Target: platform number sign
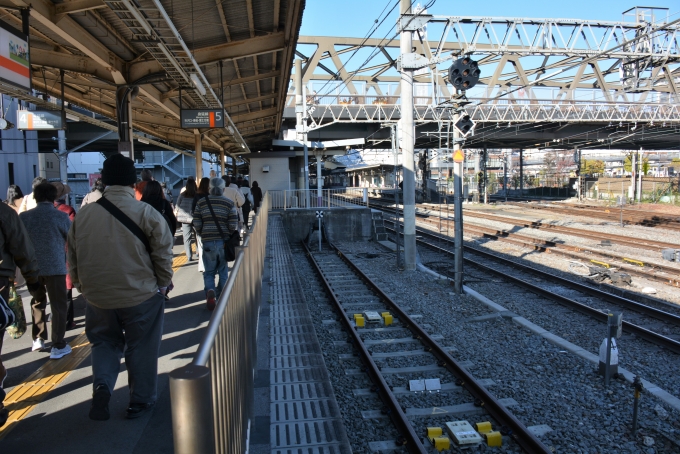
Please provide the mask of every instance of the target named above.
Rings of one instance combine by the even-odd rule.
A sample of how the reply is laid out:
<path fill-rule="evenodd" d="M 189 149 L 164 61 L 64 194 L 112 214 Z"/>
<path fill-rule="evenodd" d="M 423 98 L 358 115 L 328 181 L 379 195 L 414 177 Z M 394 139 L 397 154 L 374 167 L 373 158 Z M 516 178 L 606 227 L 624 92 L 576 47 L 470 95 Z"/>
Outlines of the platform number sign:
<path fill-rule="evenodd" d="M 323 218 L 323 211 L 318 211 L 314 212 L 316 213 L 316 218 L 321 219 Z"/>

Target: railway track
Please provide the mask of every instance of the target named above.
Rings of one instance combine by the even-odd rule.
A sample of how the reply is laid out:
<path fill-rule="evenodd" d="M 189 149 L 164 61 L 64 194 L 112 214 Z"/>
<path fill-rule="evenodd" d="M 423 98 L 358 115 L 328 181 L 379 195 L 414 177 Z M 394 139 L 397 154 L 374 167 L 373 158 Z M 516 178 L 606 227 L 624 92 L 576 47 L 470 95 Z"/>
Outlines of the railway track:
<path fill-rule="evenodd" d="M 567 207 L 563 205 L 559 207 L 545 204 L 508 202 L 508 204 L 515 205 L 536 210 L 545 210 L 553 213 L 570 215 L 575 216 L 584 216 L 616 222 L 621 221 L 621 214 L 619 209 L 613 209 L 602 207 L 598 209 L 591 207 L 583 207 L 576 205 Z M 624 210 L 623 217 L 623 223 L 627 225 L 636 225 L 680 231 L 680 223 L 676 218 L 636 213 L 632 213 L 631 210 Z"/>
<path fill-rule="evenodd" d="M 403 408 L 404 404 L 399 398 L 406 392 L 397 386 L 393 378 L 396 373 L 404 375 L 429 371 L 444 371 L 451 375 L 444 385 L 451 389 L 453 382 L 456 388 L 462 388 L 469 393 L 472 407 L 480 407 L 493 418 L 513 442 L 529 453 L 547 453 L 552 452 L 530 431 L 497 399 L 450 354 L 448 349 L 440 345 L 436 340 L 437 336 L 429 333 L 427 327 L 419 324 L 388 296 L 339 250 L 333 247 L 320 253 L 312 252 L 304 245 L 306 252 L 336 309 L 340 318 L 351 338 L 352 343 L 386 408 L 370 412 L 370 417 L 379 417 L 380 413 L 389 415 L 400 434 L 395 441 L 378 440 L 373 443 L 375 450 L 392 449 L 397 445 L 405 447 L 409 452 L 422 453 L 431 451 L 421 441 L 425 433 L 424 427 L 416 421 L 418 417 L 434 414 L 430 409 Z M 384 368 L 377 363 L 378 358 L 394 358 L 413 355 L 424 356 L 420 366 L 405 368 Z M 389 327 L 388 316 L 381 317 L 386 326 L 369 324 L 374 315 L 386 311 L 394 318 L 394 323 Z M 457 407 L 464 413 L 470 409 L 469 404 Z M 348 314 L 362 314 L 367 318 L 352 317 Z M 413 350 L 413 342 L 420 345 L 420 350 Z M 404 350 L 404 345 L 410 345 L 410 350 Z M 431 396 L 425 394 L 424 403 Z M 383 346 L 388 351 L 377 351 Z M 411 336 L 402 338 L 407 332 Z"/>
<path fill-rule="evenodd" d="M 510 243 L 527 248 L 531 248 L 539 252 L 553 253 L 590 263 L 594 266 L 608 268 L 612 266 L 631 275 L 672 286 L 680 287 L 680 274 L 677 268 L 645 262 L 620 255 L 582 246 L 575 246 L 558 242 L 543 240 L 517 233 L 465 223 L 465 235 L 473 234 L 477 236 Z M 441 223 L 436 219 L 426 218 L 422 221 L 435 225 Z M 452 220 L 446 219 L 440 222 L 456 223 Z"/>
<path fill-rule="evenodd" d="M 680 315 L 674 314 L 573 281 L 561 277 L 541 270 L 524 265 L 488 252 L 478 250 L 469 246 L 464 246 L 465 254 L 472 254 L 484 259 L 485 263 L 494 262 L 503 266 L 515 273 L 501 271 L 497 266 L 491 266 L 464 256 L 464 262 L 482 270 L 486 273 L 499 276 L 536 294 L 546 297 L 555 302 L 584 314 L 597 320 L 607 322 L 607 314 L 613 305 L 622 309 L 627 309 L 640 315 L 640 323 L 655 325 L 650 319 L 661 321 L 666 324 L 676 327 L 680 327 Z M 650 329 L 628 321 L 624 321 L 623 329 L 628 332 L 638 337 L 680 355 L 680 342 Z M 417 234 L 424 238 L 417 240 L 420 244 L 445 255 L 449 257 L 453 256 L 453 240 L 422 229 L 417 229 Z M 591 300 L 589 304 L 584 304 L 548 288 L 556 284 L 600 300 L 599 304 Z M 517 272 L 525 274 L 531 274 L 539 277 L 545 285 L 537 285 L 517 276 Z M 675 329 L 676 337 L 679 330 Z M 428 237 L 430 241 L 423 240 Z"/>
<path fill-rule="evenodd" d="M 544 240 L 513 232 L 475 225 L 467 222 L 464 229 L 466 236 L 472 233 L 477 236 L 510 243 L 535 250 L 539 252 L 554 253 L 607 269 L 613 266 L 617 269 L 634 276 L 676 287 L 680 287 L 680 274 L 678 269 L 671 266 L 660 265 L 603 251 L 597 249 Z M 428 214 L 415 213 L 422 221 L 433 225 L 446 224 L 452 230 L 455 225 L 455 220 L 447 218 L 431 218 Z M 380 209 L 391 213 L 395 212 L 394 208 L 383 204 Z M 594 260 L 599 257 L 603 260 Z"/>

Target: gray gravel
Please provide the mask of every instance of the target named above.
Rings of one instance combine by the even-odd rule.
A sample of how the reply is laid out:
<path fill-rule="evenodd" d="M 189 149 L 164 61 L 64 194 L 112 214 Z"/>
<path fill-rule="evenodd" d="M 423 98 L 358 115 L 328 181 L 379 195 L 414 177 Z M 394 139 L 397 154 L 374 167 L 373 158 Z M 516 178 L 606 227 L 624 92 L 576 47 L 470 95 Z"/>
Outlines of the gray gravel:
<path fill-rule="evenodd" d="M 470 370 L 476 377 L 495 380 L 495 384 L 489 388 L 498 398 L 513 398 L 519 403 L 511 409 L 527 426 L 545 424 L 554 429 L 541 439 L 556 452 L 571 453 L 680 453 L 680 415 L 646 392 L 642 395 L 640 411 L 640 427 L 637 438 L 630 435 L 633 390 L 624 380 L 614 380 L 607 390 L 592 364 L 579 357 L 562 351 L 539 336 L 519 327 L 506 318 L 496 317 L 486 322 L 475 322 L 472 318 L 492 313 L 488 308 L 470 297 L 453 295 L 449 284 L 425 273 L 396 270 L 395 256 L 374 243 L 339 244 L 349 254 L 371 253 L 380 254 L 377 258 L 369 259 L 351 256 L 397 303 L 408 306 L 411 314 L 422 314 L 421 323 L 432 325 L 430 332 L 443 335 L 440 345 L 455 346 L 454 359 L 472 362 Z M 557 306 L 547 305 L 519 289 L 512 290 L 472 271 L 468 276 L 480 282 L 469 284 L 476 290 L 512 311 L 592 352 L 596 352 L 603 337 L 603 326 Z M 343 410 L 355 452 L 367 452 L 367 441 L 389 438 L 390 429 L 387 420 L 372 420 L 370 425 L 360 417 L 360 411 L 381 408 L 376 399 L 353 397 L 353 389 L 371 387 L 363 375 L 345 376 L 345 369 L 357 368 L 358 361 L 338 360 L 338 355 L 348 353 L 349 345 L 325 347 L 326 362 L 335 380 L 336 395 Z M 621 341 L 621 365 L 662 387 L 672 394 L 679 395 L 677 376 L 679 360 L 666 352 L 658 352 L 648 344 L 624 337 Z M 315 288 L 315 277 L 302 254 L 296 252 L 295 261 L 309 300 L 313 316 L 321 321 L 331 314 Z M 409 406 L 420 408 L 437 405 L 453 405 L 467 401 L 465 394 L 450 392 L 433 395 L 412 395 L 404 398 Z M 451 380 L 450 375 L 434 373 L 425 374 L 389 374 L 389 382 L 395 386 L 408 386 L 408 379 L 441 377 L 442 381 Z M 319 322 L 317 334 L 322 342 L 327 343 L 344 338 L 338 324 L 324 325 Z M 424 364 L 424 355 L 380 360 L 384 367 L 405 367 Z M 443 424 L 447 418 L 415 418 L 417 427 Z M 382 421 L 386 436 L 376 437 L 375 421 Z M 506 442 L 503 448 L 490 450 L 482 447 L 480 451 L 517 452 Z M 423 262 L 442 260 L 420 249 Z M 388 345 L 373 346 L 372 351 L 392 351 Z M 473 415 L 465 418 L 472 423 L 489 418 Z M 653 446 L 644 445 L 645 436 L 653 438 Z M 366 339 L 380 334 L 367 332 Z M 666 411 L 665 419 L 656 414 Z"/>

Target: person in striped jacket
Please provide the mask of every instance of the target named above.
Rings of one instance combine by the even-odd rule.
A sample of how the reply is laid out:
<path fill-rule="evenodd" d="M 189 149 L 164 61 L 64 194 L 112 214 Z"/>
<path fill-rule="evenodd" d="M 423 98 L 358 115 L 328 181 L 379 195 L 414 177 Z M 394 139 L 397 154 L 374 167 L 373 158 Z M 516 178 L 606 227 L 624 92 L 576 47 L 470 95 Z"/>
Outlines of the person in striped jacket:
<path fill-rule="evenodd" d="M 228 275 L 228 264 L 226 260 L 224 250 L 225 242 L 238 227 L 238 216 L 235 203 L 222 195 L 226 184 L 222 178 L 211 178 L 209 189 L 209 195 L 198 200 L 193 215 L 193 224 L 197 234 L 201 236 L 203 247 L 202 259 L 205 269 L 203 274 L 207 308 L 212 311 L 215 306 L 216 299 L 220 294 L 226 282 Z M 216 287 L 215 280 L 217 275 L 219 279 Z"/>

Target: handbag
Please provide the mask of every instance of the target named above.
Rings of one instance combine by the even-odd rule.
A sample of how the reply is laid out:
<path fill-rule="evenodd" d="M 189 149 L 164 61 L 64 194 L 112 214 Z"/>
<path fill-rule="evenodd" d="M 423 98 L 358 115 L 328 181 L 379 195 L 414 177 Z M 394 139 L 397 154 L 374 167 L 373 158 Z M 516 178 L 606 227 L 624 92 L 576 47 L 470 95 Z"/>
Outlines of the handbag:
<path fill-rule="evenodd" d="M 15 314 L 15 322 L 7 327 L 6 331 L 11 338 L 17 339 L 23 336 L 26 331 L 27 326 L 26 321 L 22 298 L 18 294 L 14 285 L 11 285 L 9 293 L 9 306 Z"/>
<path fill-rule="evenodd" d="M 230 235 L 228 239 L 224 240 L 224 234 L 216 217 L 210 202 L 209 197 L 206 196 L 205 199 L 207 203 L 209 209 L 214 222 L 224 242 L 224 247 L 225 259 L 228 261 L 234 261 L 236 257 L 236 252 L 235 248 L 240 245 L 240 236 L 237 228 L 231 235 Z"/>

